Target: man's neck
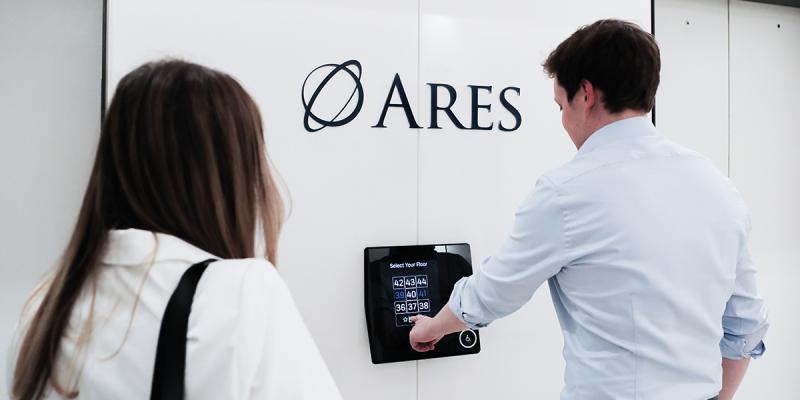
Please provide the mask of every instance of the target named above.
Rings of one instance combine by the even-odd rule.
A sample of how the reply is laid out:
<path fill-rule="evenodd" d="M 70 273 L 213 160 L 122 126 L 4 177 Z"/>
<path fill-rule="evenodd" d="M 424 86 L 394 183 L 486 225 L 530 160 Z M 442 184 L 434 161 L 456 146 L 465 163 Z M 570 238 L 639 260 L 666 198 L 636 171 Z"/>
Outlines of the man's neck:
<path fill-rule="evenodd" d="M 587 121 L 586 132 L 588 132 L 581 142 L 575 146 L 579 149 L 588 138 L 600 129 L 607 125 L 624 119 L 646 115 L 646 113 L 638 110 L 624 110 L 615 114 L 604 113 L 600 114 L 593 118 L 591 118 Z"/>

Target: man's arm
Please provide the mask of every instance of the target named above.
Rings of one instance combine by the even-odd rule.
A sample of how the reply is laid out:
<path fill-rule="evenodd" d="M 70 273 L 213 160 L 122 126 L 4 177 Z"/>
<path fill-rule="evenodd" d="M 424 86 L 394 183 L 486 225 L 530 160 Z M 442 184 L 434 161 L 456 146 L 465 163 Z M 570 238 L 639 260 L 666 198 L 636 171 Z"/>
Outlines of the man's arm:
<path fill-rule="evenodd" d="M 471 329 L 483 328 L 493 321 L 513 313 L 530 300 L 534 293 L 545 281 L 558 273 L 567 262 L 567 254 L 565 218 L 560 203 L 560 196 L 555 185 L 544 175 L 539 180 L 535 187 L 516 212 L 514 221 L 510 234 L 494 255 L 483 260 L 480 270 L 471 276 L 459 280 L 454 286 L 448 304 L 453 314 Z"/>
<path fill-rule="evenodd" d="M 759 358 L 765 351 L 763 340 L 769 326 L 767 309 L 757 289 L 756 282 L 756 270 L 751 259 L 747 243 L 747 236 L 750 230 L 750 221 L 748 216 L 746 222 L 745 233 L 740 247 L 736 270 L 736 279 L 733 292 L 726 305 L 722 320 L 723 330 L 723 337 L 720 343 L 723 371 L 723 385 L 719 396 L 720 400 L 731 400 L 745 374 L 751 358 Z"/>
<path fill-rule="evenodd" d="M 731 400 L 739 385 L 743 379 L 749 364 L 750 358 L 734 359 L 723 358 L 722 362 L 723 372 L 723 378 L 722 389 L 719 395 L 719 400 Z"/>
<path fill-rule="evenodd" d="M 470 328 L 475 329 L 484 327 L 493 321 L 514 312 L 527 302 L 542 283 L 559 272 L 566 262 L 565 219 L 558 201 L 559 196 L 554 185 L 544 176 L 517 211 L 510 235 L 493 257 L 487 258 L 481 265 L 480 271 L 456 282 L 448 302 L 435 318 L 414 317 L 415 326 L 410 333 L 410 340 L 413 348 L 419 351 L 429 351 L 446 334 Z"/>

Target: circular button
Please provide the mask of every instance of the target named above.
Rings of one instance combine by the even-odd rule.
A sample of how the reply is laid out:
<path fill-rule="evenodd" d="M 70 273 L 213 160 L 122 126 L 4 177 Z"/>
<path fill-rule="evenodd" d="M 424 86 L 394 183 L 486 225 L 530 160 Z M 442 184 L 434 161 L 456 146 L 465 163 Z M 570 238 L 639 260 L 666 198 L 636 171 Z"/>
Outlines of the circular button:
<path fill-rule="evenodd" d="M 476 333 L 472 330 L 465 330 L 460 333 L 459 338 L 460 343 L 463 347 L 468 349 L 474 347 L 477 342 L 477 337 Z"/>

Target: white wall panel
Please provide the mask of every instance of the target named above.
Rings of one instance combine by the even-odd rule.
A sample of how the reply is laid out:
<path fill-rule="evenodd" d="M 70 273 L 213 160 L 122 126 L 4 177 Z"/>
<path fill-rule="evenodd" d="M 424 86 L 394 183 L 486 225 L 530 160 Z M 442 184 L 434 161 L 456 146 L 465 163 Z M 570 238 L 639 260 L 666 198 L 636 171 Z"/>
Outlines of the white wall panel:
<path fill-rule="evenodd" d="M 763 359 L 752 362 L 739 397 L 743 399 L 794 398 L 800 393 L 800 382 L 797 378 L 796 362 L 800 357 L 800 347 L 797 343 L 797 333 L 800 329 L 800 291 L 800 270 L 797 265 L 800 257 L 800 160 L 797 156 L 800 143 L 800 75 L 800 9 L 732 0 L 730 9 L 731 149 L 731 176 L 742 193 L 752 212 L 751 253 L 759 271 L 759 286 L 770 310 L 771 327 L 766 340 L 767 352 Z"/>
<path fill-rule="evenodd" d="M 557 6 L 506 1 L 492 3 L 441 1 L 406 3 L 290 1 L 244 2 L 124 2 L 112 0 L 109 6 L 109 72 L 111 89 L 123 74 L 144 61 L 165 56 L 182 57 L 228 71 L 242 81 L 263 108 L 270 151 L 291 192 L 294 208 L 282 241 L 281 269 L 344 395 L 347 399 L 388 398 L 404 399 L 462 395 L 468 398 L 491 395 L 512 399 L 533 396 L 556 397 L 562 386 L 561 334 L 544 286 L 528 308 L 484 331 L 483 352 L 478 356 L 421 361 L 383 365 L 370 365 L 362 305 L 361 249 L 370 245 L 468 241 L 473 245 L 473 261 L 493 252 L 507 234 L 517 205 L 542 173 L 569 160 L 575 151 L 560 124 L 560 115 L 553 101 L 552 83 L 539 66 L 550 51 L 578 27 L 604 17 L 629 18 L 649 29 L 650 5 L 648 1 L 578 2 Z M 522 112 L 522 127 L 514 132 L 458 131 L 441 115 L 441 130 L 410 129 L 400 109 L 389 110 L 385 129 L 373 129 L 395 73 L 400 75 L 419 124 L 426 127 L 430 123 L 428 82 L 451 84 L 460 97 L 453 109 L 464 123 L 469 123 L 469 85 L 492 85 L 494 92 L 482 94 L 481 101 L 493 104 L 480 123 L 513 125 L 513 119 L 498 100 L 499 91 L 508 86 L 520 87 L 521 94 L 509 93 L 508 100 Z M 316 134 L 303 131 L 300 86 L 311 70 L 324 63 L 340 63 L 353 57 L 363 65 L 364 110 L 345 128 L 326 128 Z M 464 385 L 480 378 L 481 385 Z"/>
<path fill-rule="evenodd" d="M 463 124 L 470 123 L 470 93 L 467 85 L 493 85 L 492 94 L 481 93 L 481 103 L 492 104 L 491 112 L 481 111 L 481 125 L 496 124 L 493 131 L 459 130 L 440 114 L 442 130 L 425 129 L 420 134 L 420 243 L 468 241 L 472 246 L 473 267 L 477 270 L 480 260 L 494 252 L 509 234 L 515 210 L 541 174 L 570 160 L 577 151 L 561 125 L 561 115 L 554 101 L 553 83 L 543 72 L 541 65 L 551 51 L 579 27 L 609 17 L 633 20 L 649 31 L 650 3 L 646 1 L 567 2 L 562 4 L 508 1 L 440 0 L 422 2 L 420 16 L 420 82 L 421 114 L 429 117 L 429 82 L 448 83 L 457 89 L 458 99 L 453 109 Z M 478 355 L 419 361 L 419 399 L 452 398 L 557 398 L 563 385 L 562 335 L 545 285 L 539 289 L 532 301 L 515 314 L 481 330 L 481 351 Z M 508 86 L 521 87 L 520 96 L 508 95 L 511 101 L 522 113 L 522 125 L 516 132 L 502 132 L 497 129 L 498 120 L 509 126 L 513 121 L 498 100 L 499 91 Z"/>
<path fill-rule="evenodd" d="M 13 332 L 23 306 L 36 284 L 57 262 L 66 246 L 77 218 L 84 191 L 88 181 L 100 129 L 102 34 L 102 0 L 81 0 L 68 2 L 49 0 L 32 2 L 2 0 L 0 4 L 0 132 L 0 279 L 0 398 L 6 398 L 10 374 L 7 353 Z"/>
<path fill-rule="evenodd" d="M 346 399 L 442 397 L 555 398 L 562 387 L 561 335 L 545 286 L 527 307 L 482 331 L 482 351 L 479 355 L 374 366 L 370 364 L 362 304 L 362 252 L 364 246 L 376 245 L 466 241 L 472 245 L 474 264 L 497 248 L 508 233 L 516 207 L 541 173 L 569 161 L 575 151 L 560 124 L 551 84 L 539 66 L 550 51 L 579 26 L 604 17 L 629 18 L 649 29 L 650 1 L 491 2 L 440 0 L 386 3 L 355 0 L 331 2 L 316 0 L 135 2 L 109 1 L 109 77 L 111 89 L 124 73 L 144 61 L 168 55 L 182 57 L 225 70 L 238 78 L 262 106 L 271 153 L 292 194 L 293 210 L 281 243 L 281 270 Z M 791 377 L 791 361 L 800 357 L 792 336 L 800 327 L 795 286 L 800 282 L 795 248 L 800 241 L 800 215 L 794 205 L 800 203 L 800 167 L 791 150 L 798 147 L 798 69 L 798 9 L 733 1 L 729 9 L 725 0 L 664 0 L 656 2 L 656 36 L 662 48 L 662 81 L 657 100 L 657 126 L 663 134 L 710 157 L 722 171 L 729 171 L 753 210 L 753 251 L 774 323 L 768 338 L 769 356 L 754 363 L 739 398 L 783 397 L 800 389 Z M 522 127 L 514 132 L 458 130 L 441 114 L 440 129 L 409 129 L 400 109 L 389 110 L 385 129 L 373 128 L 395 72 L 400 75 L 418 123 L 429 126 L 429 83 L 449 83 L 459 96 L 453 110 L 462 122 L 469 125 L 470 85 L 492 85 L 492 94 L 481 93 L 481 101 L 492 105 L 491 112 L 481 111 L 481 123 L 513 122 L 498 100 L 499 91 L 508 86 L 520 87 L 521 95 L 508 97 L 522 114 Z M 302 129 L 301 85 L 309 72 L 321 64 L 342 62 L 357 58 L 363 67 L 364 108 L 350 125 L 309 133 Z M 350 84 L 347 80 L 334 82 L 340 90 Z"/>
<path fill-rule="evenodd" d="M 409 89 L 416 87 L 417 59 L 417 4 L 404 2 L 384 3 L 356 0 L 344 2 L 250 1 L 191 1 L 166 3 L 158 1 L 109 1 L 109 71 L 112 87 L 124 73 L 144 61 L 167 55 L 181 57 L 216 67 L 237 77 L 260 105 L 264 117 L 269 151 L 292 194 L 293 208 L 281 240 L 279 267 L 345 399 L 410 399 L 416 395 L 414 363 L 371 365 L 363 306 L 363 248 L 368 245 L 412 243 L 416 240 L 416 132 L 397 124 L 385 129 L 372 129 L 393 73 L 400 73 Z M 345 128 L 326 128 L 314 134 L 304 131 L 301 86 L 308 73 L 321 64 L 343 62 L 351 58 L 361 61 L 366 100 L 359 116 Z"/>
<path fill-rule="evenodd" d="M 712 160 L 721 171 L 727 174 L 728 162 L 728 0 L 667 0 L 655 2 L 656 38 L 661 50 L 662 70 L 656 105 L 656 124 L 660 133 L 685 146 L 701 153 Z"/>
<path fill-rule="evenodd" d="M 800 142 L 797 129 L 800 104 L 794 95 L 800 88 L 797 72 L 800 68 L 800 20 L 800 9 L 737 1 L 706 0 L 700 1 L 656 0 L 656 37 L 662 49 L 662 82 L 657 99 L 657 126 L 662 133 L 708 156 L 723 170 L 729 165 L 729 174 L 751 208 L 754 227 L 751 238 L 751 252 L 759 270 L 759 287 L 769 306 L 772 324 L 766 340 L 768 350 L 766 356 L 752 363 L 736 398 L 794 398 L 800 385 L 793 377 L 793 361 L 800 357 L 800 351 L 794 339 L 800 327 L 800 315 L 796 311 L 800 303 L 796 288 L 800 281 L 800 272 L 797 268 L 797 245 L 800 241 L 800 216 L 796 205 L 800 203 L 800 166 L 794 154 Z M 723 132 L 730 136 L 729 145 Z"/>
<path fill-rule="evenodd" d="M 145 61 L 172 55 L 223 69 L 237 77 L 262 106 L 270 151 L 293 196 L 293 213 L 283 234 L 280 269 L 346 399 L 521 398 L 556 398 L 562 384 L 561 334 L 545 286 L 524 309 L 482 331 L 482 351 L 479 355 L 383 365 L 370 364 L 362 302 L 362 247 L 371 245 L 466 241 L 472 244 L 474 264 L 496 249 L 507 233 L 516 207 L 541 173 L 570 159 L 575 150 L 561 128 L 549 81 L 539 66 L 550 50 L 580 25 L 608 16 L 633 19 L 649 29 L 649 1 L 490 2 L 439 0 L 394 3 L 357 0 L 174 1 L 170 2 L 109 0 L 109 94 L 123 74 Z M 771 311 L 772 326 L 767 338 L 768 355 L 752 363 L 737 399 L 794 398 L 800 391 L 794 365 L 800 354 L 795 335 L 800 330 L 798 248 L 800 241 L 800 162 L 794 154 L 799 145 L 800 10 L 792 8 L 726 0 L 656 0 L 656 36 L 662 51 L 662 80 L 657 100 L 657 123 L 661 133 L 710 157 L 724 171 L 729 171 L 753 212 L 752 254 L 759 268 L 759 285 Z M 0 349 L 4 350 L 22 303 L 39 276 L 57 260 L 72 227 L 95 148 L 99 105 L 101 1 L 82 1 L 68 7 L 3 1 L 0 13 L 0 46 L 3 50 L 3 76 L 0 119 L 3 130 L 1 211 L 3 255 Z M 454 112 L 468 124 L 469 85 L 493 85 L 493 94 L 480 96 L 493 107 L 480 122 L 511 121 L 496 97 L 504 86 L 520 86 L 522 95 L 510 99 L 522 112 L 522 127 L 514 133 L 459 131 L 441 116 L 442 130 L 409 130 L 399 110 L 389 111 L 386 129 L 373 129 L 394 73 L 400 74 L 420 125 L 429 124 L 428 82 L 449 83 L 459 92 Z M 339 63 L 354 58 L 363 64 L 364 110 L 348 126 L 309 133 L 302 129 L 301 85 L 307 74 L 322 63 Z M 349 81 L 332 82 L 344 91 Z M 342 99 L 325 98 L 331 105 Z"/>

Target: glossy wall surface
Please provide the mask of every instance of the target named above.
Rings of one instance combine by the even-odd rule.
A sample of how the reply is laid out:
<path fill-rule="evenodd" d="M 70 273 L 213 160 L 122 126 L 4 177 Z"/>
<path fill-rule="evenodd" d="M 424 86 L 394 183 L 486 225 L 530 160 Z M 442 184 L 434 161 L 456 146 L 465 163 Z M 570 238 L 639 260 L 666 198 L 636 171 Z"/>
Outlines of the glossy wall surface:
<path fill-rule="evenodd" d="M 575 152 L 562 129 L 550 84 L 538 66 L 550 50 L 578 26 L 608 16 L 631 19 L 649 28 L 651 3 L 639 0 L 602 2 L 429 1 L 401 2 L 335 1 L 178 1 L 172 2 L 108 0 L 108 49 L 109 95 L 124 72 L 145 61 L 173 55 L 230 71 L 256 97 L 266 120 L 266 135 L 272 158 L 290 189 L 293 209 L 281 242 L 281 271 L 346 399 L 494 398 L 499 399 L 557 398 L 562 385 L 561 335 L 545 286 L 519 312 L 482 330 L 480 355 L 382 365 L 371 365 L 363 311 L 363 247 L 370 246 L 463 241 L 471 243 L 474 265 L 497 248 L 512 223 L 513 211 L 540 174 L 569 160 Z M 765 358 L 753 362 L 737 399 L 794 398 L 800 390 L 793 361 L 800 358 L 795 332 L 800 331 L 799 295 L 800 189 L 798 89 L 800 14 L 796 8 L 723 0 L 655 0 L 655 31 L 662 50 L 662 80 L 657 100 L 657 126 L 661 133 L 710 157 L 739 186 L 753 213 L 752 251 L 772 320 Z M 0 0 L 0 117 L 0 174 L 3 189 L 0 198 L 0 299 L 0 383 L 8 376 L 5 350 L 20 308 L 36 281 L 56 262 L 72 228 L 87 179 L 99 132 L 102 11 L 101 0 L 60 3 Z M 301 92 L 305 78 L 319 65 L 358 60 L 364 100 L 360 112 L 347 125 L 306 132 Z M 323 118 L 341 120 L 355 109 L 357 101 L 346 102 L 356 86 L 347 73 L 340 73 L 324 86 L 311 109 Z M 438 112 L 439 129 L 430 129 L 430 83 L 438 85 L 439 104 L 446 104 L 447 84 L 458 94 L 452 109 L 460 123 L 471 125 L 471 86 L 493 86 L 478 90 L 478 104 L 492 104 L 478 110 L 480 125 L 495 124 L 490 131 L 457 130 L 444 112 Z M 410 129 L 402 108 L 390 107 L 383 128 L 375 128 L 396 73 L 401 81 L 411 110 L 421 129 Z M 520 94 L 505 92 L 523 118 L 518 131 L 500 132 L 497 124 L 514 125 L 514 117 L 500 101 L 500 90 L 519 86 Z M 305 93 L 309 99 L 329 67 L 310 75 Z M 396 90 L 390 102 L 401 101 Z"/>
<path fill-rule="evenodd" d="M 771 326 L 766 338 L 767 353 L 763 358 L 753 361 L 736 397 L 742 399 L 795 398 L 800 391 L 800 382 L 796 378 L 795 362 L 800 356 L 796 333 L 800 330 L 800 291 L 800 271 L 798 267 L 800 235 L 800 163 L 796 154 L 800 146 L 800 101 L 796 95 L 800 88 L 800 9 L 742 1 L 710 0 L 656 0 L 655 34 L 662 51 L 662 81 L 657 98 L 657 125 L 661 133 L 708 156 L 722 171 L 727 172 L 742 194 L 752 213 L 751 254 L 758 271 L 759 289 L 770 311 Z"/>
<path fill-rule="evenodd" d="M 800 145 L 800 69 L 800 8 L 794 8 L 732 0 L 730 10 L 730 175 L 741 191 L 752 212 L 753 224 L 751 250 L 760 272 L 760 288 L 769 304 L 772 327 L 768 336 L 767 345 L 771 352 L 761 360 L 752 363 L 754 367 L 742 387 L 741 398 L 791 398 L 800 393 L 800 382 L 797 378 L 796 362 L 800 357 L 800 346 L 797 341 L 800 323 L 800 222 L 800 159 L 797 155 Z"/>
<path fill-rule="evenodd" d="M 80 0 L 65 2 L 58 0 L 27 1 L 0 0 L 0 398 L 6 398 L 13 359 L 7 357 L 7 350 L 22 307 L 36 284 L 56 263 L 65 248 L 75 222 L 89 175 L 100 130 L 102 35 L 102 1 Z"/>
<path fill-rule="evenodd" d="M 110 0 L 108 46 L 109 93 L 123 74 L 144 61 L 168 56 L 184 58 L 217 67 L 237 77 L 258 102 L 263 112 L 269 150 L 292 195 L 292 213 L 281 241 L 280 269 L 342 392 L 346 399 L 427 399 L 447 397 L 556 398 L 562 386 L 561 333 L 544 286 L 530 306 L 487 330 L 480 355 L 378 365 L 370 362 L 363 305 L 362 254 L 364 247 L 424 243 L 467 242 L 473 246 L 473 265 L 492 252 L 507 235 L 516 207 L 542 173 L 569 160 L 575 150 L 562 128 L 550 81 L 539 65 L 554 47 L 580 26 L 608 16 L 634 20 L 649 30 L 650 1 L 547 3 L 508 1 L 462 1 L 378 2 L 362 0 L 337 1 L 129 2 Z M 347 125 L 306 132 L 301 89 L 310 72 L 324 63 L 339 64 L 351 59 L 359 61 L 363 94 L 362 110 Z M 355 84 L 346 72 L 335 75 L 313 100 L 312 110 L 325 120 L 345 118 L 356 106 L 346 101 Z M 380 114 L 398 74 L 416 124 L 411 124 L 401 107 L 390 107 L 381 125 Z M 445 106 L 451 96 L 448 85 L 456 96 L 452 111 L 458 123 L 439 110 L 435 124 L 430 111 L 431 91 L 437 90 L 438 104 Z M 461 130 L 456 126 L 472 127 L 472 90 L 468 85 L 492 87 L 477 90 L 477 104 L 492 107 L 478 109 L 478 125 L 494 127 L 490 130 Z M 309 76 L 304 93 L 309 102 L 321 81 L 321 70 Z M 502 103 L 501 93 L 506 87 L 505 98 L 521 115 L 519 130 L 504 132 L 517 124 L 512 111 Z M 395 104 L 403 102 L 396 86 L 390 101 Z M 310 121 L 311 129 L 319 128 L 318 121 Z"/>

